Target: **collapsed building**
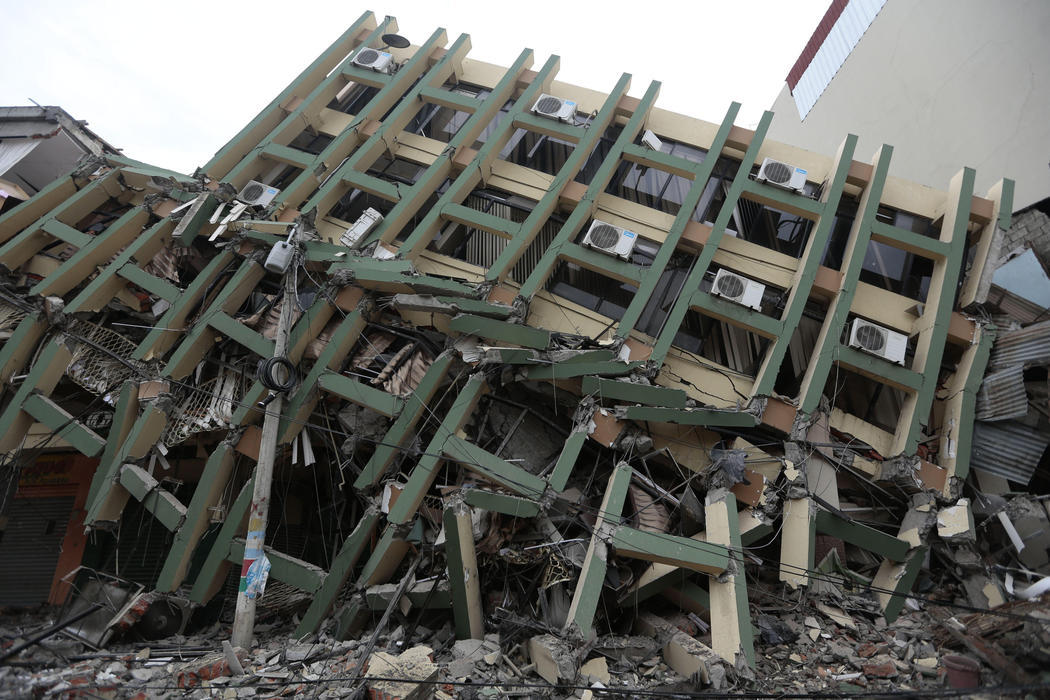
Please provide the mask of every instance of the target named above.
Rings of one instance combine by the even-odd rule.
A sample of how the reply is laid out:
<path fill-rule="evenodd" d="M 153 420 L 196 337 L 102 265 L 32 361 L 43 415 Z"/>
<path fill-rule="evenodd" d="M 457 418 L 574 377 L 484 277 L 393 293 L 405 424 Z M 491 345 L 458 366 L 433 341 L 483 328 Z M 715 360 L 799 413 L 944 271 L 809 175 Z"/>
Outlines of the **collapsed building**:
<path fill-rule="evenodd" d="M 1046 322 L 1010 332 L 1026 336 L 993 351 L 997 322 L 984 311 L 1011 211 L 1012 181 L 975 193 L 973 168 L 962 168 L 940 191 L 892 177 L 892 145 L 860 155 L 850 134 L 831 158 L 765 139 L 771 111 L 752 130 L 735 125 L 739 104 L 715 124 L 658 109 L 659 82 L 632 98 L 626 73 L 604 91 L 559 83 L 557 56 L 538 65 L 528 49 L 508 68 L 470 59 L 470 38 L 437 31 L 416 47 L 398 40 L 396 20 L 364 14 L 204 166 L 190 176 L 109 153 L 91 157 L 0 218 L 3 406 L 0 441 L 5 457 L 5 543 L 15 537 L 20 501 L 61 498 L 68 519 L 45 517 L 65 562 L 40 598 L 59 603 L 116 576 L 177 607 L 233 608 L 250 538 L 255 466 L 269 449 L 275 467 L 262 575 L 251 583 L 260 607 L 296 616 L 297 638 L 325 630 L 344 640 L 397 609 L 444 616 L 462 640 L 511 624 L 525 637 L 536 669 L 551 683 L 575 678 L 564 645 L 635 630 L 679 645 L 681 673 L 709 681 L 716 665 L 744 675 L 757 664 L 750 595 L 773 587 L 794 596 L 844 581 L 871 595 L 873 613 L 892 623 L 905 608 L 921 575 L 953 557 L 968 606 L 1001 607 L 1008 595 L 978 536 L 974 514 L 990 513 L 1009 537 L 1035 536 L 1047 516 L 1039 499 L 1024 514 L 975 503 L 971 465 L 984 457 L 978 440 L 1013 441 L 1031 475 L 1047 444 L 1036 428 L 973 430 L 976 415 L 994 421 L 1001 395 L 1024 402 L 1006 414 L 1015 424 L 1030 413 L 1024 368 L 1047 364 Z M 669 606 L 691 613 L 709 632 L 684 639 L 658 613 Z M 1031 567 L 1047 566 L 1046 541 L 1032 548 Z M 982 384 L 990 359 L 1003 378 Z M 262 428 L 267 414 L 277 421 L 273 439 Z"/>

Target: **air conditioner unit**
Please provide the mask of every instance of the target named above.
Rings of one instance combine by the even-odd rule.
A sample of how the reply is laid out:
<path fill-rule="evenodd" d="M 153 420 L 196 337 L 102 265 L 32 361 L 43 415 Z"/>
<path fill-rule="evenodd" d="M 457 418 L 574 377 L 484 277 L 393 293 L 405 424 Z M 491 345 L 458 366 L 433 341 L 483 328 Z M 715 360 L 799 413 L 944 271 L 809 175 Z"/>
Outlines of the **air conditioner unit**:
<path fill-rule="evenodd" d="M 772 185 L 801 193 L 805 188 L 807 171 L 798 167 L 769 158 L 765 158 L 756 177 L 756 180 L 766 182 Z"/>
<path fill-rule="evenodd" d="M 593 248 L 606 254 L 628 260 L 637 242 L 637 233 L 594 219 L 583 241 L 583 245 Z"/>
<path fill-rule="evenodd" d="M 765 285 L 724 269 L 718 271 L 712 288 L 712 293 L 735 303 L 747 306 L 757 311 L 761 311 L 762 298 L 765 290 Z"/>
<path fill-rule="evenodd" d="M 383 219 L 383 215 L 373 208 L 367 208 L 359 217 L 352 226 L 345 231 L 340 237 L 340 242 L 347 247 L 353 247 L 354 244 L 374 229 Z"/>
<path fill-rule="evenodd" d="M 642 145 L 654 151 L 661 151 L 662 143 L 661 141 L 652 130 L 647 129 L 643 134 L 641 141 Z"/>
<path fill-rule="evenodd" d="M 393 56 L 389 53 L 369 48 L 364 48 L 356 54 L 352 60 L 353 64 L 359 67 L 369 69 L 376 72 L 387 74 L 392 73 L 395 65 Z"/>
<path fill-rule="evenodd" d="M 898 364 L 904 365 L 908 339 L 906 335 L 858 318 L 853 321 L 850 336 L 849 345 L 870 354 L 878 356 Z"/>
<path fill-rule="evenodd" d="M 237 196 L 240 201 L 253 206 L 266 206 L 270 204 L 281 191 L 277 188 L 252 180 L 245 185 Z"/>
<path fill-rule="evenodd" d="M 569 100 L 565 100 L 546 94 L 541 94 L 532 108 L 532 112 L 540 116 L 569 123 L 573 123 L 575 118 L 577 103 Z"/>

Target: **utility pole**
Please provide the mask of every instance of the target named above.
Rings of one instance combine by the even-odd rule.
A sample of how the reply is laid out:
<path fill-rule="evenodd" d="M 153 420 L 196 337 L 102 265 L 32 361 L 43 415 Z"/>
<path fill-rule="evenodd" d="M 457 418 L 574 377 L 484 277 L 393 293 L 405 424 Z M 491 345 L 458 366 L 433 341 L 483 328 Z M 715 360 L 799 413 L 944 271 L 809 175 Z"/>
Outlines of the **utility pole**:
<path fill-rule="evenodd" d="M 256 611 L 256 594 L 248 592 L 249 572 L 254 563 L 264 558 L 264 546 L 274 465 L 284 400 L 284 392 L 271 389 L 273 393 L 264 404 L 265 413 L 253 486 L 253 493 L 231 640 L 232 646 L 250 649 Z M 298 232 L 301 224 L 297 222 L 293 227 L 287 242 L 279 242 L 267 262 L 269 264 L 279 246 L 290 246 L 290 264 L 284 268 L 284 296 L 274 343 L 274 358 L 285 358 L 286 356 L 296 294 L 295 275 L 289 273 L 296 263 Z"/>

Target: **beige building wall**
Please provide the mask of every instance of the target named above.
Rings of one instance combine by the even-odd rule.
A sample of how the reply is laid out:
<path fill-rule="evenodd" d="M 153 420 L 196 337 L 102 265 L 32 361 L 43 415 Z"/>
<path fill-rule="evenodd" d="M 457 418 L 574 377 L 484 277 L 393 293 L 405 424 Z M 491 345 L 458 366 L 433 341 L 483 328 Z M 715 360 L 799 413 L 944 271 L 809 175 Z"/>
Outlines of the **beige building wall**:
<path fill-rule="evenodd" d="M 1050 3 L 1046 0 L 922 0 L 889 0 L 803 121 L 786 84 L 771 109 L 776 113 L 768 137 L 823 153 L 832 153 L 848 131 L 860 136 L 858 152 L 866 157 L 885 142 L 894 146 L 892 174 L 941 189 L 962 166 L 977 169 L 976 191 L 982 192 L 1003 177 L 1016 179 L 1014 211 L 1050 196 Z"/>

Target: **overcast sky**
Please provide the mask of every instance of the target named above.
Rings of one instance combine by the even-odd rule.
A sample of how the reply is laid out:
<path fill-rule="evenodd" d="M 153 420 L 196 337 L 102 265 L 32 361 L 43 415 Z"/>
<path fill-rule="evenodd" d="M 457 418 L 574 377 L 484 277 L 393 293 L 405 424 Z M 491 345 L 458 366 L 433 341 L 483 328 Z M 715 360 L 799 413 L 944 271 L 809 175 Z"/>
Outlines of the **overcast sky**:
<path fill-rule="evenodd" d="M 551 54 L 561 55 L 560 80 L 602 91 L 610 90 L 622 71 L 633 74 L 631 94 L 639 97 L 652 79 L 663 82 L 658 107 L 720 122 L 731 100 L 743 103 L 737 123 L 751 128 L 774 100 L 791 67 L 831 0 L 763 0 L 655 2 L 480 2 L 473 0 L 386 0 L 383 4 L 302 0 L 127 2 L 115 0 L 33 0 L 6 3 L 0 29 L 0 105 L 60 105 L 131 158 L 187 173 L 202 165 L 365 10 L 398 18 L 399 33 L 418 45 L 438 27 L 446 28 L 450 44 L 461 32 L 471 35 L 470 57 L 508 66 L 525 46 L 535 51 L 534 69 Z"/>

